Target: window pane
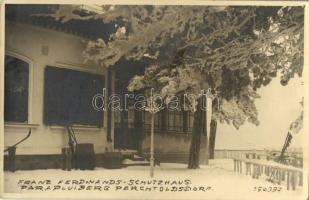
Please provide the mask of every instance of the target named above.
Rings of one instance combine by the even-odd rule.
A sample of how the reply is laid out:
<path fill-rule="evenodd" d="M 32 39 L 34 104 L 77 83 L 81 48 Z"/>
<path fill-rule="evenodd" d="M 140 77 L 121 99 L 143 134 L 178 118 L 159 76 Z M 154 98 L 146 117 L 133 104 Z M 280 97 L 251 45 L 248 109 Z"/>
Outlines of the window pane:
<path fill-rule="evenodd" d="M 150 129 L 151 127 L 151 116 L 149 112 L 145 111 L 144 112 L 144 118 L 145 122 L 144 120 L 145 124 L 144 122 L 145 129 Z"/>
<path fill-rule="evenodd" d="M 175 128 L 175 131 L 183 131 L 183 121 L 182 119 L 183 113 L 179 111 L 175 111 L 175 126 L 174 124 Z"/>
<path fill-rule="evenodd" d="M 115 110 L 117 111 L 114 111 L 114 120 L 116 121 L 113 121 L 117 124 L 119 124 L 121 121 L 121 114 L 119 110 Z"/>
<path fill-rule="evenodd" d="M 174 119 L 175 115 L 174 117 L 174 111 L 168 111 L 168 130 L 173 130 L 174 126 Z"/>
<path fill-rule="evenodd" d="M 134 116 L 135 112 L 134 114 L 134 110 L 133 106 L 129 106 L 128 111 L 128 124 L 129 128 L 134 128 L 134 124 L 135 120 Z"/>
<path fill-rule="evenodd" d="M 155 129 L 159 129 L 160 127 L 160 123 L 159 119 L 160 121 L 160 117 L 159 113 L 156 113 L 154 117 L 155 117 L 154 120 L 154 125 Z"/>
<path fill-rule="evenodd" d="M 191 131 L 193 130 L 194 114 L 191 112 L 189 112 L 189 123 L 188 130 Z"/>
<path fill-rule="evenodd" d="M 104 85 L 104 77 L 101 75 L 92 74 L 83 72 L 60 68 L 47 66 L 45 70 L 44 111 L 44 123 L 51 125 L 75 125 L 73 124 L 86 125 L 103 126 L 103 110 L 98 111 L 93 108 L 92 104 L 92 100 L 95 94 L 102 93 Z"/>
<path fill-rule="evenodd" d="M 5 91 L 4 114 L 4 119 L 7 123 L 8 121 L 15 122 L 21 122 L 23 123 L 28 121 L 28 100 L 29 88 L 28 90 L 29 84 L 29 67 L 28 63 L 13 57 L 9 56 L 5 56 Z"/>

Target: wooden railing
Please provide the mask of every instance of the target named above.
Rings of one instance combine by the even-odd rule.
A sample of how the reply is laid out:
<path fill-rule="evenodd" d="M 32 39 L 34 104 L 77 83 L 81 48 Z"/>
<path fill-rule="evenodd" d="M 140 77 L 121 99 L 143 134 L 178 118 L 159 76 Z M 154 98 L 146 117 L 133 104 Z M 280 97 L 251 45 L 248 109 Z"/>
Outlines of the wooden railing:
<path fill-rule="evenodd" d="M 233 159 L 234 163 L 234 171 L 237 172 L 252 176 L 253 179 L 258 179 L 262 175 L 266 175 L 268 181 L 272 182 L 281 186 L 282 182 L 286 182 L 287 187 L 287 191 L 291 189 L 295 191 L 297 186 L 302 186 L 303 184 L 303 172 L 301 168 L 297 168 L 292 166 L 289 166 L 274 162 L 274 161 L 257 160 L 247 159 L 241 159 L 235 158 Z"/>
<path fill-rule="evenodd" d="M 266 158 L 271 156 L 270 152 L 268 155 L 265 151 L 266 150 L 239 150 L 221 149 L 215 149 L 215 158 L 220 159 L 231 159 L 235 158 L 242 159 L 248 159 L 248 156 L 253 159 L 266 159 Z M 285 156 L 286 155 L 296 154 L 295 155 L 295 156 L 300 158 L 304 156 L 303 155 L 302 152 L 286 152 Z M 280 154 L 280 151 L 272 151 L 272 153 Z"/>

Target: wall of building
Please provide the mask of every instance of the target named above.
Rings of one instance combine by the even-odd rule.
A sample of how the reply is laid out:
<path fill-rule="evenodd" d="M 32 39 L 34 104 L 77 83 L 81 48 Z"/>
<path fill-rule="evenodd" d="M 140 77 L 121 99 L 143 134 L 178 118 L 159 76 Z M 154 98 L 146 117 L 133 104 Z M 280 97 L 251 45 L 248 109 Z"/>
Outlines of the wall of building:
<path fill-rule="evenodd" d="M 162 162 L 170 162 L 187 163 L 188 161 L 190 148 L 191 138 L 192 134 L 172 133 L 155 133 L 154 140 L 155 154 L 155 158 L 156 158 Z M 142 141 L 142 152 L 145 154 L 149 154 L 150 150 L 150 133 L 147 133 Z M 200 161 L 202 164 L 205 160 L 205 155 L 206 149 L 205 147 L 206 137 L 202 135 L 201 144 L 200 157 Z"/>
<path fill-rule="evenodd" d="M 67 146 L 68 140 L 66 131 L 63 127 L 47 126 L 43 124 L 43 113 L 44 81 L 44 68 L 48 65 L 59 67 L 74 69 L 87 72 L 104 74 L 104 70 L 100 67 L 93 64 L 83 64 L 83 59 L 81 55 L 85 45 L 82 41 L 82 38 L 65 33 L 29 25 L 13 23 L 6 23 L 6 29 L 5 48 L 7 54 L 16 56 L 30 62 L 30 68 L 29 115 L 28 119 L 29 123 L 20 125 L 12 124 L 5 124 L 4 135 L 4 143 L 5 147 L 14 144 L 26 135 L 30 126 L 32 129 L 32 135 L 24 142 L 17 146 L 16 155 L 59 154 L 61 153 L 61 148 Z M 106 147 L 111 149 L 106 140 L 106 115 L 103 128 L 85 127 L 74 128 L 79 143 L 93 143 L 95 148 L 95 153 L 100 153 L 104 152 Z"/>

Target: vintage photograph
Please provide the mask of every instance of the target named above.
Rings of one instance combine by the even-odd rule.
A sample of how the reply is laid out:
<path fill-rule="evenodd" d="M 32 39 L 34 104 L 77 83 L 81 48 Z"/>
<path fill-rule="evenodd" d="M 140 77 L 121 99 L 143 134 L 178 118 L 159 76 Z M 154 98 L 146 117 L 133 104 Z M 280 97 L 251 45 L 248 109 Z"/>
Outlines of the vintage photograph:
<path fill-rule="evenodd" d="M 2 198 L 40 197 L 44 198 L 59 197 L 116 199 L 307 199 L 308 186 L 306 137 L 304 130 L 305 75 L 304 71 L 305 29 L 305 4 L 298 3 L 293 4 L 255 5 L 231 5 L 227 3 L 190 5 L 140 4 L 15 4 L 5 3 L 3 16 L 4 38 L 1 90 L 3 94 L 3 145 L 1 157 L 3 157 Z"/>

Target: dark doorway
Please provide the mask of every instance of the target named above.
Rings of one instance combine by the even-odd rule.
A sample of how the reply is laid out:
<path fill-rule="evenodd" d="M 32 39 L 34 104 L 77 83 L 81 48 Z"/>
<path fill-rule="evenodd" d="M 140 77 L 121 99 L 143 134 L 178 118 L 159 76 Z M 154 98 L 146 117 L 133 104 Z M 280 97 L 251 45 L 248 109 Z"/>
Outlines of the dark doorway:
<path fill-rule="evenodd" d="M 122 60 L 116 64 L 116 69 L 115 92 L 121 99 L 122 111 L 115 111 L 115 124 L 114 141 L 114 145 L 115 149 L 128 150 L 139 150 L 140 143 L 142 138 L 142 111 L 136 111 L 133 107 L 134 103 L 134 99 L 132 96 L 128 98 L 125 97 L 126 94 L 137 95 L 137 92 L 131 92 L 126 89 L 131 79 L 136 75 L 141 75 L 144 73 L 144 69 L 149 65 L 147 61 L 140 61 L 138 62 Z"/>

